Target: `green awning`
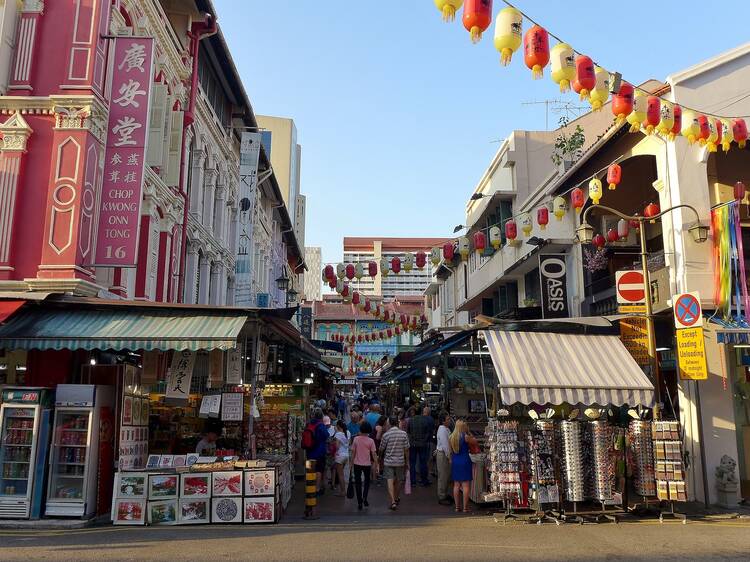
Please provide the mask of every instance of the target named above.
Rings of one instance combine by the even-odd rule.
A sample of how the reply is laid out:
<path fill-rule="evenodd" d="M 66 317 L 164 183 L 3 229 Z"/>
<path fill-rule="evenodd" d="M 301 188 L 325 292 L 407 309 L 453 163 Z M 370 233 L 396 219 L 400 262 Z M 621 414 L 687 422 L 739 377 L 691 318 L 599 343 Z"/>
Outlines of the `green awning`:
<path fill-rule="evenodd" d="M 104 309 L 83 307 L 59 309 L 41 308 L 22 309 L 0 328 L 0 348 L 10 349 L 95 350 L 210 350 L 215 349 L 226 350 L 238 347 L 237 339 L 248 317 L 248 313 L 238 310 L 197 309 L 157 308 L 117 306 Z"/>

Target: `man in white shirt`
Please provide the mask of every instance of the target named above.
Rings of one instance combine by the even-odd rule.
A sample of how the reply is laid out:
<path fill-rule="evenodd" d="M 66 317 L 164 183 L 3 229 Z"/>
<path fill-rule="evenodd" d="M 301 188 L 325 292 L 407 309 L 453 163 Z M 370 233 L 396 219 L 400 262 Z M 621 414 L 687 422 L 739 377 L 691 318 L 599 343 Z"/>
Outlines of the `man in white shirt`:
<path fill-rule="evenodd" d="M 450 460 L 451 458 L 451 450 L 449 441 L 451 420 L 450 415 L 446 412 L 441 412 L 439 416 L 439 426 L 437 432 L 436 460 L 438 475 L 438 482 L 437 486 L 438 502 L 443 505 L 451 505 L 451 500 L 449 490 L 449 486 L 451 470 Z"/>

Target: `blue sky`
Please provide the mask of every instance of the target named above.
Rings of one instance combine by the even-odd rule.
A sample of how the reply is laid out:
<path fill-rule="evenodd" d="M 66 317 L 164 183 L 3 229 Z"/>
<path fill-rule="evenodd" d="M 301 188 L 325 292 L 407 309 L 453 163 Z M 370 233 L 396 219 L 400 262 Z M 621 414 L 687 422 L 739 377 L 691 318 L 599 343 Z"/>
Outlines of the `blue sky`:
<path fill-rule="evenodd" d="M 306 245 L 323 247 L 323 262 L 340 261 L 343 236 L 448 236 L 464 218 L 465 202 L 498 148 L 497 142 L 514 129 L 545 129 L 545 106 L 521 103 L 561 97 L 547 70 L 543 80 L 533 81 L 519 51 L 509 67 L 502 67 L 492 41 L 493 26 L 479 44 L 473 46 L 458 17 L 452 24 L 444 24 L 432 0 L 365 1 L 257 0 L 214 0 L 222 27 L 256 113 L 293 117 L 303 149 L 301 186 L 307 197 Z M 548 29 L 608 69 L 621 72 L 626 80 L 638 83 L 650 78 L 661 79 L 747 41 L 746 25 L 750 18 L 750 2 L 734 0 L 706 1 L 551 2 L 542 0 L 518 0 L 516 5 Z M 505 5 L 495 0 L 494 14 Z M 550 127 L 559 116 L 550 114 Z M 575 101 L 569 93 L 562 98 Z"/>

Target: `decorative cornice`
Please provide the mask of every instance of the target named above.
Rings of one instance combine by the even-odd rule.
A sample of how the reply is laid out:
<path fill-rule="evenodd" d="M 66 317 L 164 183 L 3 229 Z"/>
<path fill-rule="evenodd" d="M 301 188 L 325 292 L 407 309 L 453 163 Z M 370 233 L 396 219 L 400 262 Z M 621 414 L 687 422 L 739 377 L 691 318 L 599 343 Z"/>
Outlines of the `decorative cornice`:
<path fill-rule="evenodd" d="M 26 13 L 36 13 L 43 14 L 45 4 L 44 0 L 23 0 L 23 4 L 21 8 L 21 12 Z"/>
<path fill-rule="evenodd" d="M 27 141 L 33 131 L 23 117 L 17 112 L 0 126 L 0 132 L 2 135 L 2 146 L 0 150 L 4 151 L 12 151 L 25 152 Z"/>

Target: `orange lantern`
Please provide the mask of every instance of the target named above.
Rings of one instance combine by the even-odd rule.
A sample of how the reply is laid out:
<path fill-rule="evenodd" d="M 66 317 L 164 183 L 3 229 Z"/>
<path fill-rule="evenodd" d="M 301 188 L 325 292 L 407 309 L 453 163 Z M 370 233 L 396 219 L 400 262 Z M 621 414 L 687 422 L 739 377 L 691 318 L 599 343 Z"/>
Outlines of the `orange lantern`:
<path fill-rule="evenodd" d="M 416 254 L 416 261 L 415 259 L 416 267 L 420 270 L 421 270 L 425 267 L 427 259 L 426 254 L 424 251 L 418 251 Z"/>
<path fill-rule="evenodd" d="M 654 217 L 660 213 L 660 209 L 658 205 L 654 203 L 649 203 L 644 210 L 644 216 L 648 218 Z M 652 224 L 656 222 L 655 220 L 650 220 Z"/>
<path fill-rule="evenodd" d="M 448 22 L 454 21 L 456 12 L 460 9 L 463 3 L 463 0 L 435 0 L 435 4 L 438 10 L 442 13 L 442 17 L 443 21 Z"/>
<path fill-rule="evenodd" d="M 541 207 L 537 210 L 537 222 L 541 230 L 545 230 L 547 225 L 549 221 L 549 209 L 545 206 Z"/>
<path fill-rule="evenodd" d="M 614 116 L 616 117 L 617 125 L 620 126 L 624 123 L 628 115 L 633 111 L 634 97 L 634 89 L 632 85 L 626 82 L 622 82 L 620 88 L 619 92 L 613 95 L 612 100 L 611 109 Z"/>
<path fill-rule="evenodd" d="M 643 124 L 647 134 L 650 135 L 654 132 L 660 121 L 660 113 L 661 101 L 659 97 L 655 96 L 648 96 L 646 104 L 646 117 Z"/>
<path fill-rule="evenodd" d="M 515 221 L 511 219 L 505 223 L 505 234 L 507 239 L 511 241 L 515 240 L 517 237 L 517 225 Z"/>
<path fill-rule="evenodd" d="M 733 134 L 735 140 L 738 144 L 739 148 L 745 148 L 748 137 L 748 131 L 746 123 L 744 119 L 735 119 L 732 124 Z"/>
<path fill-rule="evenodd" d="M 585 55 L 581 55 L 576 58 L 575 64 L 576 68 L 576 76 L 572 84 L 573 90 L 580 95 L 580 100 L 582 101 L 588 98 L 591 90 L 595 87 L 596 83 L 595 69 L 594 64 L 591 58 Z"/>
<path fill-rule="evenodd" d="M 607 240 L 611 243 L 617 242 L 619 238 L 617 230 L 613 228 L 610 228 L 607 233 Z"/>
<path fill-rule="evenodd" d="M 616 163 L 614 163 L 609 166 L 607 174 L 607 178 L 608 186 L 609 190 L 615 190 L 617 186 L 620 182 L 622 173 L 620 165 Z"/>
<path fill-rule="evenodd" d="M 701 146 L 705 146 L 711 133 L 709 122 L 708 118 L 704 115 L 699 115 L 697 119 L 699 130 L 697 137 L 698 142 Z"/>
<path fill-rule="evenodd" d="M 391 270 L 396 274 L 400 273 L 401 269 L 401 261 L 399 257 L 398 256 L 394 256 L 391 260 Z"/>
<path fill-rule="evenodd" d="M 474 247 L 475 251 L 479 254 L 483 253 L 486 247 L 486 237 L 483 231 L 478 231 L 473 235 Z"/>
<path fill-rule="evenodd" d="M 488 28 L 492 21 L 492 0 L 466 0 L 463 11 L 462 21 L 464 26 L 470 33 L 471 39 L 474 44 L 481 40 L 482 33 Z"/>
<path fill-rule="evenodd" d="M 674 124 L 668 135 L 669 140 L 672 141 L 674 140 L 676 136 L 680 134 L 682 127 L 682 108 L 678 105 L 674 105 L 673 110 Z"/>
<path fill-rule="evenodd" d="M 532 75 L 534 79 L 540 79 L 543 75 L 543 69 L 549 62 L 550 56 L 549 39 L 547 31 L 537 25 L 528 30 L 524 38 L 524 60 L 528 68 L 532 70 Z"/>
<path fill-rule="evenodd" d="M 578 215 L 581 211 L 585 203 L 585 196 L 583 190 L 577 187 L 571 191 L 571 205 L 575 210 Z"/>

